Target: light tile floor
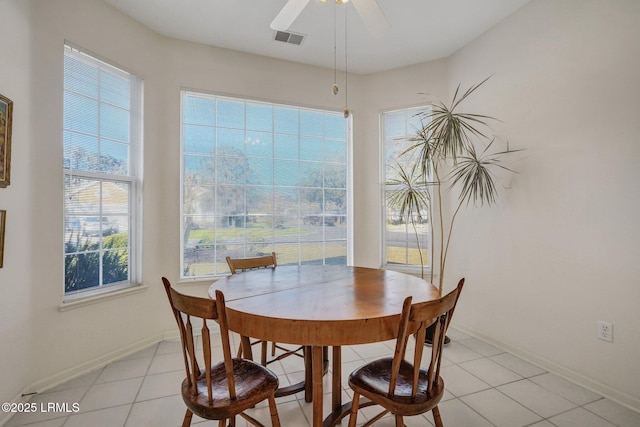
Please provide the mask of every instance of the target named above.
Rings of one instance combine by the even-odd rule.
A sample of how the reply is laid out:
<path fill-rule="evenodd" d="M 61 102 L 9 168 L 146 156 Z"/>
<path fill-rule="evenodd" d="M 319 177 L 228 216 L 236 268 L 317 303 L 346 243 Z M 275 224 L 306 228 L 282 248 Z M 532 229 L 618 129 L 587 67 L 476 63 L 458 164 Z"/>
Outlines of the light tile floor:
<path fill-rule="evenodd" d="M 446 394 L 439 406 L 445 425 L 450 427 L 519 426 L 556 427 L 640 427 L 640 415 L 583 388 L 545 371 L 487 343 L 450 329 L 453 342 L 445 348 L 442 375 L 445 381 Z M 7 427 L 25 426 L 38 427 L 179 427 L 186 409 L 178 392 L 183 370 L 179 341 L 164 341 L 33 397 L 31 403 L 79 403 L 78 413 L 42 412 L 16 414 L 8 423 Z M 394 342 L 343 347 L 343 402 L 350 400 L 351 393 L 346 380 L 350 372 L 367 361 L 392 354 Z M 310 427 L 311 407 L 300 394 L 277 399 L 282 427 Z M 303 375 L 301 359 L 288 358 L 269 366 L 279 375 L 282 386 L 299 381 Z M 433 426 L 431 413 L 405 419 L 406 426 Z M 269 426 L 267 407 L 263 404 L 252 410 L 252 415 Z M 377 413 L 374 407 L 363 409 L 358 418 L 359 426 Z M 218 423 L 194 417 L 193 426 L 212 427 Z M 390 427 L 395 425 L 390 417 L 384 417 L 375 426 Z M 329 413 L 330 395 L 324 395 L 325 413 Z M 325 391 L 330 390 L 330 377 L 325 377 Z M 247 424 L 240 418 L 238 424 L 243 427 Z"/>

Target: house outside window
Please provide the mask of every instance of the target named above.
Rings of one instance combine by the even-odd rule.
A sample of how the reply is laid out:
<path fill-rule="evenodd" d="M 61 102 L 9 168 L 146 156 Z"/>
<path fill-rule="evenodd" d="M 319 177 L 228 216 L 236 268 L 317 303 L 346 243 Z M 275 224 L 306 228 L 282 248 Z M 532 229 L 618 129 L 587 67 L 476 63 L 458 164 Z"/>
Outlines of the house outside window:
<path fill-rule="evenodd" d="M 322 110 L 184 91 L 182 95 L 182 190 L 181 269 L 183 278 L 191 278 L 230 274 L 225 257 L 248 257 L 277 252 L 278 265 L 327 264 L 346 265 L 349 255 L 350 239 L 348 174 L 349 170 L 349 123 L 341 112 Z"/>
<path fill-rule="evenodd" d="M 382 187 L 384 204 L 383 217 L 384 223 L 383 242 L 383 266 L 387 268 L 410 272 L 418 272 L 424 264 L 426 270 L 430 270 L 431 238 L 430 220 L 428 209 L 422 213 L 422 220 L 415 215 L 411 218 L 401 216 L 398 207 L 389 202 L 389 196 L 393 186 L 385 185 L 399 178 L 400 167 L 409 175 L 416 159 L 417 150 L 405 151 L 416 143 L 411 141 L 415 135 L 425 124 L 428 107 L 422 106 L 418 107 L 383 112 L 381 116 L 382 158 L 383 183 Z"/>
<path fill-rule="evenodd" d="M 137 233 L 139 220 L 140 192 L 139 162 L 142 142 L 142 81 L 137 77 L 67 44 L 64 54 L 64 108 L 63 137 L 64 157 L 63 162 L 64 184 L 64 278 L 65 301 L 138 284 L 140 275 L 139 240 Z"/>

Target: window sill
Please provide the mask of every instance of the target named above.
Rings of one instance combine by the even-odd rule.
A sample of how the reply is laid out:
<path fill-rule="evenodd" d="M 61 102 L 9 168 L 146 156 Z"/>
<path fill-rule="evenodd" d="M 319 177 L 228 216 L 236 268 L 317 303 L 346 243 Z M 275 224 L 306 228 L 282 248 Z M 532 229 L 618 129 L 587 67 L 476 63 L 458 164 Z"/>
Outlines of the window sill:
<path fill-rule="evenodd" d="M 398 265 L 392 265 L 388 264 L 381 267 L 384 269 L 399 272 L 416 276 L 420 277 L 422 273 L 421 267 Z M 427 281 L 429 278 L 431 273 L 430 269 L 426 268 L 424 270 L 424 277 Z M 434 277 L 435 279 L 435 274 Z"/>
<path fill-rule="evenodd" d="M 87 297 L 64 302 L 58 305 L 58 311 L 63 312 L 105 301 L 107 301 L 139 293 L 144 292 L 149 288 L 145 285 L 138 285 L 122 289 Z"/>

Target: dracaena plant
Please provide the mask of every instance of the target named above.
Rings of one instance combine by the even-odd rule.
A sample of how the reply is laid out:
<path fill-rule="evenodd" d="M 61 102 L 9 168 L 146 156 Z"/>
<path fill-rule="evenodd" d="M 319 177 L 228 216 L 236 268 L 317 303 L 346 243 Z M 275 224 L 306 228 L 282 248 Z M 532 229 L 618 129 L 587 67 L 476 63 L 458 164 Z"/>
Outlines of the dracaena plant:
<path fill-rule="evenodd" d="M 438 246 L 439 289 L 442 293 L 445 274 L 445 269 L 456 217 L 463 206 L 481 206 L 494 204 L 498 195 L 495 171 L 499 169 L 514 172 L 503 164 L 504 156 L 519 150 L 511 150 L 507 144 L 505 149 L 494 149 L 496 139 L 490 136 L 490 122 L 497 120 L 487 115 L 460 112 L 463 102 L 489 79 L 488 78 L 462 92 L 458 86 L 449 105 L 439 102 L 433 105 L 430 111 L 421 114 L 422 126 L 411 139 L 412 145 L 400 155 L 415 155 L 415 162 L 407 174 L 401 167 L 397 180 L 404 181 L 401 186 L 396 182 L 397 191 L 392 191 L 389 197 L 393 198 L 395 206 L 404 207 L 400 212 L 416 214 L 420 219 L 424 212 L 428 213 L 432 234 L 437 227 L 439 234 L 431 243 Z M 447 186 L 450 194 L 458 195 L 450 215 L 445 215 L 443 186 Z M 434 262 L 432 249 L 431 254 L 431 281 L 433 284 Z"/>
<path fill-rule="evenodd" d="M 429 190 L 429 183 L 424 180 L 425 176 L 422 171 L 419 163 L 414 163 L 410 168 L 406 168 L 398 163 L 393 169 L 396 176 L 386 182 L 387 192 L 387 201 L 388 205 L 398 210 L 400 217 L 406 219 L 406 223 L 411 224 L 414 232 L 421 264 L 421 276 L 424 280 L 424 261 L 417 224 L 421 223 L 427 218 L 431 194 Z"/>

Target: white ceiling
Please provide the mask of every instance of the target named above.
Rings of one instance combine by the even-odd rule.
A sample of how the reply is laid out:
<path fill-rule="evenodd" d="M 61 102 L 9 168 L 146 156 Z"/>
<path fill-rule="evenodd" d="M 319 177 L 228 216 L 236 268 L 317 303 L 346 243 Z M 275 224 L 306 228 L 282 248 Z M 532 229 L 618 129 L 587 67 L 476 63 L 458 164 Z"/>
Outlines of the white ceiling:
<path fill-rule="evenodd" d="M 160 34 L 168 37 L 329 68 L 334 68 L 334 37 L 336 33 L 336 64 L 338 69 L 344 70 L 345 59 L 344 24 L 347 15 L 347 67 L 349 72 L 367 74 L 449 56 L 525 4 L 530 0 L 376 0 L 389 23 L 390 29 L 378 37 L 370 33 L 351 3 L 337 5 L 332 1 L 321 3 L 317 0 L 312 0 L 293 23 L 289 31 L 306 35 L 301 46 L 274 41 L 274 32 L 270 27 L 271 22 L 288 0 L 103 0 Z"/>

